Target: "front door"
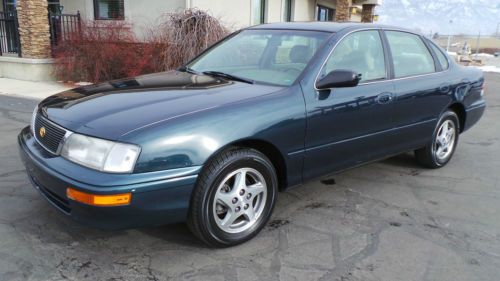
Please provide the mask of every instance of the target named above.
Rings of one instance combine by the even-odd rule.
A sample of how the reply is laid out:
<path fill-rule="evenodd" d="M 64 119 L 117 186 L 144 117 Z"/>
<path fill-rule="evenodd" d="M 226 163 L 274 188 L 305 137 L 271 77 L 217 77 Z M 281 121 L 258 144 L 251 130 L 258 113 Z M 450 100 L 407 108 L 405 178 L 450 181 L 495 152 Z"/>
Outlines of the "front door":
<path fill-rule="evenodd" d="M 359 86 L 347 88 L 336 88 L 327 90 L 303 89 L 306 99 L 307 123 L 305 147 L 304 180 L 317 177 L 380 157 L 386 152 L 391 131 L 393 127 L 392 120 L 393 110 L 393 82 L 388 80 L 387 61 L 379 30 L 366 30 L 352 33 L 346 36 L 335 48 L 321 70 L 319 78 L 336 69 L 345 69 L 355 71 L 362 75 Z"/>

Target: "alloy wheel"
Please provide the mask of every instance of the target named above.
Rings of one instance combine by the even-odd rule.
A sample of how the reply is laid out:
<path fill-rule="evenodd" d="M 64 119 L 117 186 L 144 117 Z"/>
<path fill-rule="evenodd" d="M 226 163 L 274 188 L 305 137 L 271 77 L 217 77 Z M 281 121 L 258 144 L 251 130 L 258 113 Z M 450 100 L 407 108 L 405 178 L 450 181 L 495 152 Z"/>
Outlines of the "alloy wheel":
<path fill-rule="evenodd" d="M 215 196 L 213 206 L 213 215 L 218 227 L 222 230 L 229 233 L 239 233 L 248 229 L 254 225 L 263 213 L 267 196 L 267 188 L 264 176 L 258 171 L 252 168 L 240 168 L 227 175 L 218 187 Z"/>
<path fill-rule="evenodd" d="M 441 161 L 446 160 L 450 156 L 453 151 L 455 144 L 455 138 L 456 130 L 455 123 L 451 120 L 447 120 L 442 123 L 437 132 L 433 147 L 433 151 L 436 158 Z"/>

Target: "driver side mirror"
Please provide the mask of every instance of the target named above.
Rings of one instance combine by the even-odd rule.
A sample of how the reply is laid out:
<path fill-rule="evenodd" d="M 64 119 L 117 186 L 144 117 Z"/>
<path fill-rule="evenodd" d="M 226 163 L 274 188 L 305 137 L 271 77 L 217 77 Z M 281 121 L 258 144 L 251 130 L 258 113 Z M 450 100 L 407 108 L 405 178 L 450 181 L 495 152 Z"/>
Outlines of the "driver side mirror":
<path fill-rule="evenodd" d="M 349 70 L 345 70 L 337 69 L 339 70 L 334 70 L 330 72 L 316 83 L 316 88 L 320 90 L 328 89 L 333 88 L 350 87 L 354 87 L 358 85 L 358 84 L 361 79 L 361 75 L 354 71 Z"/>

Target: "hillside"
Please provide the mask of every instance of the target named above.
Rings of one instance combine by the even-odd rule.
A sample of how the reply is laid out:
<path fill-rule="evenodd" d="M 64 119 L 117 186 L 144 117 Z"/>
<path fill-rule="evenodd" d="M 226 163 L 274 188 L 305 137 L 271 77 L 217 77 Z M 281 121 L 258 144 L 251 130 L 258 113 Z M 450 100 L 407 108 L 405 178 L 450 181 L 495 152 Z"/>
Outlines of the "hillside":
<path fill-rule="evenodd" d="M 378 7 L 376 13 L 379 14 L 379 23 L 401 26 L 418 30 L 426 34 L 437 32 L 441 34 L 478 34 L 479 30 L 483 35 L 491 35 L 495 33 L 497 27 L 497 23 L 500 23 L 500 0 L 394 0 L 384 0 L 382 5 Z M 450 20 L 453 21 L 450 25 Z"/>

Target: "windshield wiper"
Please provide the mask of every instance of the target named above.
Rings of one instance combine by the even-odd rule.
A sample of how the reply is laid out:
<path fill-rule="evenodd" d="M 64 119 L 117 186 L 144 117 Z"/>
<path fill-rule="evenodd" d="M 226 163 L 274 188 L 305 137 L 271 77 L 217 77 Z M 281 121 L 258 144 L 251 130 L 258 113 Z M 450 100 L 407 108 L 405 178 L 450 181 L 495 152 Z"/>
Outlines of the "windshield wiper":
<path fill-rule="evenodd" d="M 187 66 L 182 66 L 178 68 L 178 71 L 191 73 L 192 74 L 199 74 L 197 75 L 201 74 L 197 71 L 196 71 L 193 69 Z"/>
<path fill-rule="evenodd" d="M 249 79 L 241 77 L 226 73 L 218 71 L 205 71 L 201 73 L 208 75 L 222 77 L 231 80 L 238 81 L 250 84 L 254 84 L 255 83 L 254 80 Z"/>

